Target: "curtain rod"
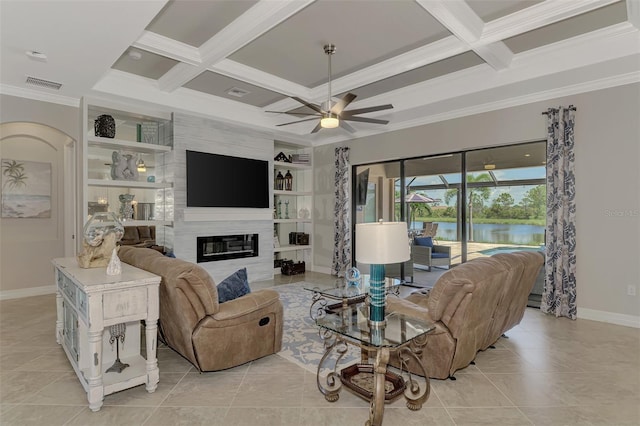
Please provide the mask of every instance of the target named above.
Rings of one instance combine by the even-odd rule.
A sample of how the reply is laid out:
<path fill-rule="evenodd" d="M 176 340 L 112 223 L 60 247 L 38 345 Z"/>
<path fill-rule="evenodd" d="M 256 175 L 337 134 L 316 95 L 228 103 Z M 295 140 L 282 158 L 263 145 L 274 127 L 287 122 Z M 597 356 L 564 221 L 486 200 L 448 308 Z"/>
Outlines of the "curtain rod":
<path fill-rule="evenodd" d="M 568 105 L 570 106 L 566 109 L 570 110 L 577 111 L 577 108 L 573 105 Z M 560 110 L 556 108 L 549 108 L 554 112 L 556 112 Z M 540 114 L 545 115 L 549 114 L 549 111 L 545 111 Z"/>

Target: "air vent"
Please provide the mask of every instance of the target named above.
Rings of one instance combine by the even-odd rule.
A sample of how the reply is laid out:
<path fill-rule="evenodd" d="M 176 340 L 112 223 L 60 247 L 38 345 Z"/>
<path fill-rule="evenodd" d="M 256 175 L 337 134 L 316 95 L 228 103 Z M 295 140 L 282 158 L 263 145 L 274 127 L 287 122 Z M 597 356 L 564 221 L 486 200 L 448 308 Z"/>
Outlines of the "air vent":
<path fill-rule="evenodd" d="M 232 96 L 240 98 L 250 93 L 251 92 L 235 87 L 232 88 L 226 91 L 226 93 Z"/>
<path fill-rule="evenodd" d="M 27 76 L 26 83 L 27 85 L 38 86 L 36 87 L 51 89 L 58 90 L 61 88 L 62 84 L 33 77 Z"/>

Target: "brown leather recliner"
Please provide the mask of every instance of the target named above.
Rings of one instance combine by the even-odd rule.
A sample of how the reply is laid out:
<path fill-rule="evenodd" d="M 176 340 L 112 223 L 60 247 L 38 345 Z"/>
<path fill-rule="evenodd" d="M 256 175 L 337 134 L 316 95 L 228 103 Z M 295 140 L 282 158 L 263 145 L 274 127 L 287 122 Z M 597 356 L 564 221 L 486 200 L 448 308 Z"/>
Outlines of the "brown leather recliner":
<path fill-rule="evenodd" d="M 188 261 L 164 256 L 156 250 L 123 246 L 119 249 L 119 257 L 124 262 L 162 277 L 160 288 L 160 328 L 167 345 L 182 355 L 201 371 L 216 371 L 236 366 L 281 351 L 283 323 L 283 306 L 276 291 L 268 289 L 258 290 L 222 304 L 218 303 L 217 289 L 211 277 L 202 267 Z"/>
<path fill-rule="evenodd" d="M 531 291 L 543 262 L 543 255 L 535 252 L 519 252 L 496 255 L 489 258 L 477 258 L 454 268 L 443 274 L 427 294 L 419 292 L 414 293 L 405 299 L 388 299 L 389 311 L 399 312 L 435 324 L 435 330 L 427 335 L 427 343 L 421 355 L 421 361 L 430 378 L 444 379 L 453 375 L 455 371 L 466 367 L 474 360 L 478 351 L 486 349 L 499 339 L 501 335 L 519 323 L 523 317 L 528 295 Z M 409 367 L 413 372 L 420 373 L 419 369 L 410 363 Z M 392 357 L 391 364 L 398 365 L 398 360 Z"/>

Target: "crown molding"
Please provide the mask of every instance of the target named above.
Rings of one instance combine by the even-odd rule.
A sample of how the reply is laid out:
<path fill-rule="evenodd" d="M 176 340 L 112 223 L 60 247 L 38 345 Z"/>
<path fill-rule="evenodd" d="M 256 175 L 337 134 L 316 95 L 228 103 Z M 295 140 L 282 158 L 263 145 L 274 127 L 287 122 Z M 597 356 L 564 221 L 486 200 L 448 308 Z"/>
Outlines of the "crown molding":
<path fill-rule="evenodd" d="M 626 2 L 627 8 L 627 17 L 628 21 L 637 28 L 640 29 L 640 2 L 631 0 Z"/>
<path fill-rule="evenodd" d="M 616 2 L 620 0 L 547 0 L 530 7 L 492 21 L 485 24 L 480 41 L 486 44 L 498 41 L 560 21 Z"/>
<path fill-rule="evenodd" d="M 201 46 L 199 50 L 202 62 L 192 67 L 183 63 L 178 64 L 158 80 L 159 88 L 163 91 L 170 92 L 175 90 L 198 75 L 212 65 L 222 60 L 259 36 L 280 23 L 314 1 L 312 0 L 300 0 L 291 2 L 269 1 L 260 1 L 239 17 L 224 28 Z"/>
<path fill-rule="evenodd" d="M 70 97 L 57 94 L 48 93 L 4 84 L 0 84 L 0 94 L 8 95 L 18 97 L 57 104 L 78 108 L 80 104 L 80 99 L 78 98 Z"/>

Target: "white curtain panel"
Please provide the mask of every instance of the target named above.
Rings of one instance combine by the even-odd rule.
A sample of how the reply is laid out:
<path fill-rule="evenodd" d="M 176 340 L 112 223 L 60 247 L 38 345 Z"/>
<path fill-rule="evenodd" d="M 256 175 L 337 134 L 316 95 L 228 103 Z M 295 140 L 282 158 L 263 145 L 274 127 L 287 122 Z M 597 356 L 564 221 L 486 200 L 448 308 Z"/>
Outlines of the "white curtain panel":
<path fill-rule="evenodd" d="M 576 298 L 576 236 L 575 215 L 576 211 L 575 196 L 575 167 L 574 138 L 575 108 L 571 107 L 548 108 L 547 114 L 547 162 L 546 166 L 547 192 L 546 243 L 545 284 L 540 307 L 543 312 L 576 320 L 577 311 Z"/>

